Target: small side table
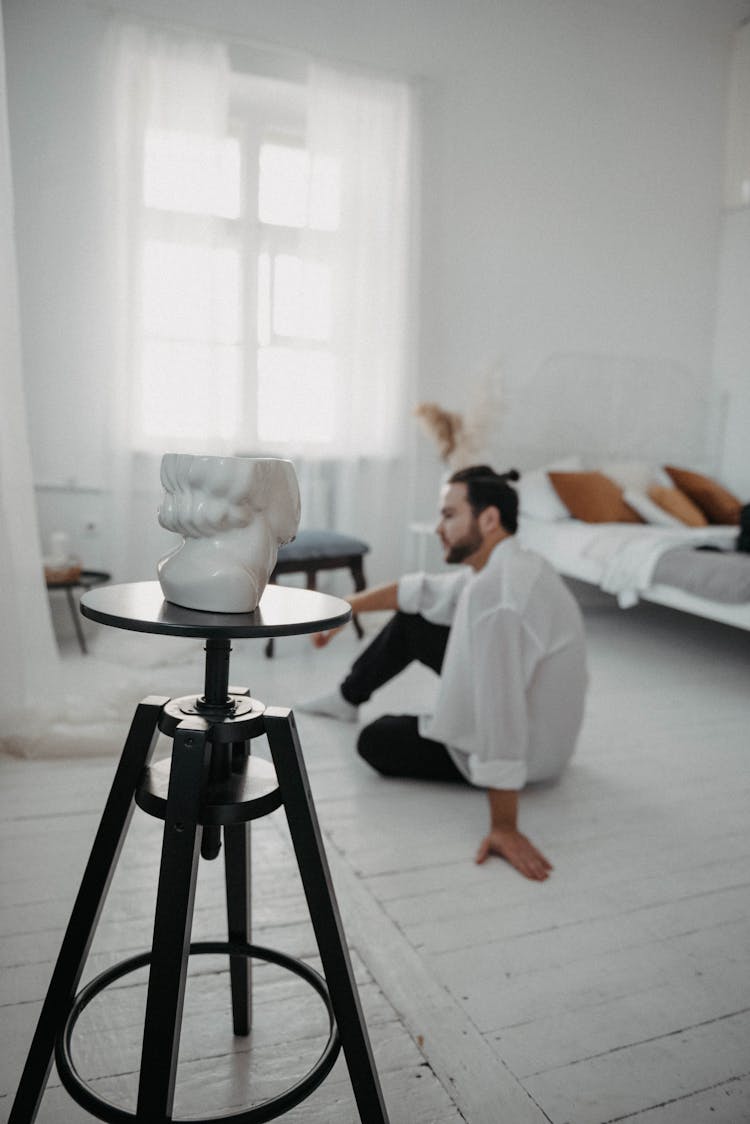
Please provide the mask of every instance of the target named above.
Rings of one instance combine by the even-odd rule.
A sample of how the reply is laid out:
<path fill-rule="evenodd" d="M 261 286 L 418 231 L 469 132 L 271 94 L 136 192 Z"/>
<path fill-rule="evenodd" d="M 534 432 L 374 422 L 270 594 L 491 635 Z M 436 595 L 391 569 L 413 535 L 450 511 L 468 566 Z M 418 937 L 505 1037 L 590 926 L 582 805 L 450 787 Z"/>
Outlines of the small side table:
<path fill-rule="evenodd" d="M 251 960 L 270 961 L 303 978 L 320 995 L 329 1015 L 329 1038 L 313 1069 L 285 1091 L 239 1112 L 191 1121 L 204 1124 L 216 1119 L 237 1124 L 262 1124 L 287 1112 L 322 1083 L 343 1048 L 361 1124 L 389 1124 L 293 716 L 290 708 L 267 707 L 243 688 L 229 687 L 231 639 L 312 633 L 344 624 L 352 615 L 347 601 L 301 589 L 268 586 L 255 613 L 217 614 L 180 608 L 164 600 L 157 581 L 103 587 L 83 594 L 80 612 L 99 623 L 127 630 L 206 639 L 205 693 L 171 699 L 151 695 L 137 705 L 42 1008 L 8 1123 L 33 1124 L 46 1086 L 54 1053 L 60 1079 L 70 1096 L 92 1115 L 115 1124 L 169 1124 L 172 1116 L 188 956 L 223 953 L 229 957 L 232 1020 L 235 1035 L 252 1033 Z M 96 927 L 135 805 L 164 822 L 152 948 L 112 966 L 78 989 Z M 77 1019 L 90 1001 L 115 981 L 148 964 L 149 972 L 136 1112 L 131 1112 L 102 1099 L 77 1073 L 71 1045 Z M 285 953 L 251 944 L 250 824 L 283 805 L 323 968 L 323 976 Z M 224 837 L 228 941 L 190 942 L 199 859 L 217 858 Z M 159 732 L 172 739 L 172 759 L 150 763 Z M 266 735 L 273 764 L 250 754 L 251 739 Z"/>
<path fill-rule="evenodd" d="M 110 573 L 96 570 L 82 570 L 74 579 L 57 580 L 46 577 L 46 586 L 48 591 L 64 589 L 80 648 L 83 653 L 87 655 L 87 648 L 85 639 L 73 593 L 77 589 L 88 590 L 97 585 L 109 582 L 111 577 Z"/>

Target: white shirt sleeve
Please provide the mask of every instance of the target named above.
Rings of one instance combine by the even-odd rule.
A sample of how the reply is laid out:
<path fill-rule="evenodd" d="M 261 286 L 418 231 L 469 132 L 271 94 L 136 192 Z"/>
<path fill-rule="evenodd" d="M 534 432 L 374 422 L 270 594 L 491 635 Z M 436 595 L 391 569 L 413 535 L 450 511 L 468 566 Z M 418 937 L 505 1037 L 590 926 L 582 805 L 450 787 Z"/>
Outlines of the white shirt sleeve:
<path fill-rule="evenodd" d="M 422 572 L 407 574 L 401 577 L 398 584 L 398 606 L 403 612 L 420 614 L 433 623 L 447 625 L 452 623 L 459 596 L 471 574 L 470 568 L 461 566 L 457 571 L 443 574 L 429 574 Z"/>
<path fill-rule="evenodd" d="M 526 649 L 534 643 L 517 612 L 508 608 L 495 608 L 479 616 L 473 623 L 471 639 L 474 692 L 475 736 L 474 751 L 468 760 L 473 784 L 500 789 L 521 789 L 527 781 L 527 755 L 529 734 L 526 683 L 530 654 Z"/>

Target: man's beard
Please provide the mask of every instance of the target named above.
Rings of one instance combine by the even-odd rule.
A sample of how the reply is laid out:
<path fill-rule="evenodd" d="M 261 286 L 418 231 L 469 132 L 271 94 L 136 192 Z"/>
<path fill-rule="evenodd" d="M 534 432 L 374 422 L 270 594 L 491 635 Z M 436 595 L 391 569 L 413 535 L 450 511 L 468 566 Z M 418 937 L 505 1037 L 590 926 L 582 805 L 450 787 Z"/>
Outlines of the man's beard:
<path fill-rule="evenodd" d="M 478 551 L 482 543 L 482 537 L 478 528 L 472 528 L 472 530 L 463 538 L 448 547 L 444 556 L 447 563 L 454 564 L 458 564 L 463 562 Z"/>

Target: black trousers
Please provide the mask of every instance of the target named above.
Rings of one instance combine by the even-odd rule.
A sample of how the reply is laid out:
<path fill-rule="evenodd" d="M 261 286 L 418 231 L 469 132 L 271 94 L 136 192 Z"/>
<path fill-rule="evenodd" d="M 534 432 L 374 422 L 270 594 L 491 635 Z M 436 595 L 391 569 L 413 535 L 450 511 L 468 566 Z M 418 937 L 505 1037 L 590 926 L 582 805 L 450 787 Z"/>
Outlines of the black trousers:
<path fill-rule="evenodd" d="M 449 634 L 449 627 L 433 624 L 418 614 L 410 614 L 398 611 L 355 662 L 340 688 L 344 698 L 356 706 L 367 701 L 374 692 L 416 660 L 440 674 Z M 363 758 L 382 775 L 466 782 L 444 745 L 419 735 L 417 716 L 411 715 L 385 715 L 362 729 L 356 749 Z"/>

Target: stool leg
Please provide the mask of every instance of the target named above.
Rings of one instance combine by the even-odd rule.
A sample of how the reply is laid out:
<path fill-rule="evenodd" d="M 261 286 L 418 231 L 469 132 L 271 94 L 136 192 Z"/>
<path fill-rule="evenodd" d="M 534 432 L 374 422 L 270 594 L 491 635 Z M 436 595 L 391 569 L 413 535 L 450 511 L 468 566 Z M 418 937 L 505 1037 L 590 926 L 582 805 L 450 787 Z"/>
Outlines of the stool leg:
<path fill-rule="evenodd" d="M 180 723 L 175 733 L 165 819 L 146 1007 L 137 1108 L 138 1119 L 160 1121 L 171 1118 L 173 1103 L 195 891 L 202 829 L 197 821 L 210 767 L 211 746 L 207 739 L 207 724 L 200 719 L 190 719 Z"/>
<path fill-rule="evenodd" d="M 362 559 L 359 555 L 350 562 L 350 568 L 356 592 L 360 592 L 366 588 L 366 583 Z M 365 634 L 358 617 L 355 613 L 351 619 L 359 639 L 362 639 Z"/>
<path fill-rule="evenodd" d="M 388 1117 L 357 990 L 308 780 L 293 714 L 287 708 L 267 708 L 264 717 L 266 731 L 322 963 L 362 1124 L 388 1124 Z"/>
<path fill-rule="evenodd" d="M 226 897 L 227 901 L 228 940 L 243 943 L 251 943 L 251 903 L 250 822 L 224 826 Z M 251 963 L 246 956 L 230 956 L 230 972 L 233 1019 L 234 1035 L 248 1035 L 252 1025 Z"/>
<path fill-rule="evenodd" d="M 141 702 L 136 710 L 106 803 L 42 1009 L 17 1093 L 9 1117 L 9 1124 L 33 1124 L 49 1074 L 55 1040 L 67 1017 L 79 983 L 134 806 L 133 796 L 143 769 L 147 765 L 156 742 L 158 719 L 168 698 L 150 697 Z"/>

